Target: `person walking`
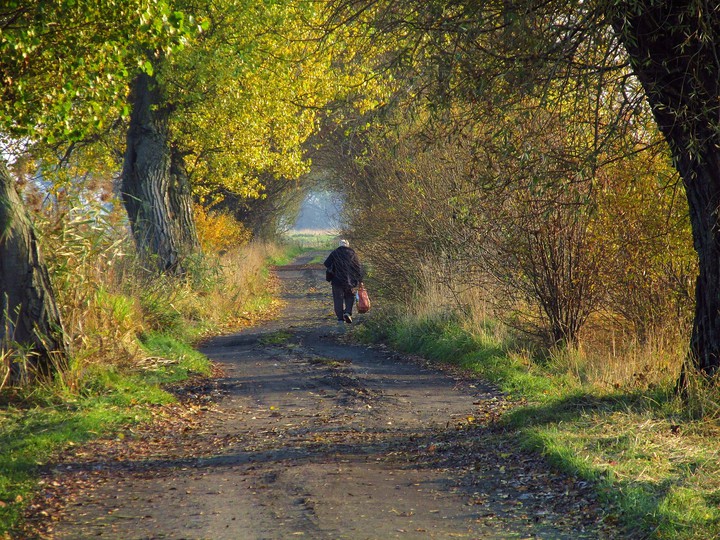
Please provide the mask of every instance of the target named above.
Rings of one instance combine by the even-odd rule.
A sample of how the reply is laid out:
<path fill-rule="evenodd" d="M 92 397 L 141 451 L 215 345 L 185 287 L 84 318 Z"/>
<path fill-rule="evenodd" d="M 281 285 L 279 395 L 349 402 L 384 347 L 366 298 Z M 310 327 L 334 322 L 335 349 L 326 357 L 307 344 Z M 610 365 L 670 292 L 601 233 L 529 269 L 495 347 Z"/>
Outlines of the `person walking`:
<path fill-rule="evenodd" d="M 352 323 L 352 311 L 355 298 L 353 288 L 358 287 L 362 280 L 362 269 L 358 258 L 354 250 L 350 248 L 348 240 L 342 239 L 336 249 L 332 251 L 325 261 L 326 273 L 326 280 L 331 282 L 334 311 L 339 322 Z"/>

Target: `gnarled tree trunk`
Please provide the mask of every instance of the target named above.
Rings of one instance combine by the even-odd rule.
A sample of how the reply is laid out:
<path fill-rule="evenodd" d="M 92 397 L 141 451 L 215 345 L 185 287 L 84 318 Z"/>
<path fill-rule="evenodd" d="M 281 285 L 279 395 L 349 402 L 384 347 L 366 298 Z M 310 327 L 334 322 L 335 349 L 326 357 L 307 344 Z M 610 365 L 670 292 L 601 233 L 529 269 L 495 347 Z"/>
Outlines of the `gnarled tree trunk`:
<path fill-rule="evenodd" d="M 67 354 L 60 314 L 55 301 L 47 269 L 41 257 L 36 236 L 23 202 L 15 189 L 5 163 L 0 160 L 0 352 L 27 350 L 29 365 L 37 375 L 48 376 L 65 365 Z M 16 363 L 12 369 L 13 377 L 16 381 L 23 373 Z"/>
<path fill-rule="evenodd" d="M 132 93 L 133 108 L 130 121 L 122 178 L 122 197 L 129 216 L 136 244 L 141 255 L 152 260 L 161 272 L 183 273 L 183 258 L 199 248 L 193 219 L 191 193 L 181 154 L 171 149 L 169 129 L 170 108 L 163 101 L 162 95 L 155 79 L 142 72 L 136 78 Z"/>
<path fill-rule="evenodd" d="M 713 2 L 677 2 L 653 0 L 635 0 L 613 5 L 610 14 L 613 26 L 629 54 L 634 72 L 642 84 L 658 125 L 670 145 L 676 166 L 683 179 L 687 195 L 695 247 L 699 258 L 699 275 L 696 282 L 696 308 L 690 347 L 693 366 L 708 376 L 715 374 L 720 366 L 720 220 L 718 214 L 720 207 L 720 78 L 720 13 Z"/>

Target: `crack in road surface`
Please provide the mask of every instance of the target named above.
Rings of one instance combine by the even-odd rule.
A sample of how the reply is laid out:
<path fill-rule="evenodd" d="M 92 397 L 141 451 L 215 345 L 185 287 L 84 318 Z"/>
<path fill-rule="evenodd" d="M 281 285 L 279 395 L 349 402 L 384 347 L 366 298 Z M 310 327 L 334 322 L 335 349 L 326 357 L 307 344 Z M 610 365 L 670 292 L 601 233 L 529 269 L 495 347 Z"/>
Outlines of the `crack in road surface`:
<path fill-rule="evenodd" d="M 57 517 L 47 536 L 62 539 L 110 538 L 125 539 L 237 539 L 542 538 L 608 538 L 618 536 L 587 484 L 551 471 L 538 456 L 518 449 L 510 433 L 482 421 L 482 412 L 505 406 L 501 396 L 491 386 L 444 372 L 381 347 L 368 347 L 346 343 L 353 326 L 335 324 L 329 291 L 322 269 L 305 263 L 315 254 L 306 255 L 293 265 L 276 269 L 286 307 L 277 320 L 242 332 L 209 340 L 201 350 L 221 366 L 224 376 L 204 390 L 220 396 L 187 426 L 178 421 L 175 437 L 163 437 L 151 428 L 108 446 L 66 454 L 47 482 L 83 479 L 83 489 Z"/>

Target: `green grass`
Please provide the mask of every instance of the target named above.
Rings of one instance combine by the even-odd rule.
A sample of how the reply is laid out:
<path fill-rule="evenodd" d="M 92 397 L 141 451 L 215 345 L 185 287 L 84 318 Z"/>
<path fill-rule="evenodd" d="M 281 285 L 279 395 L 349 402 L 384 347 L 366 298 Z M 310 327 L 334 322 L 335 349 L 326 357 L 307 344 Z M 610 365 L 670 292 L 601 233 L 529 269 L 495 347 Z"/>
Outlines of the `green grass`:
<path fill-rule="evenodd" d="M 163 361 L 138 372 L 125 373 L 109 367 L 96 368 L 86 375 L 85 384 L 78 394 L 69 394 L 56 387 L 47 386 L 22 395 L 14 395 L 14 405 L 5 407 L 0 414 L 0 499 L 0 534 L 17 532 L 25 503 L 32 497 L 40 467 L 46 464 L 59 449 L 100 436 L 108 436 L 134 423 L 149 420 L 151 406 L 173 402 L 174 398 L 162 389 L 160 385 L 184 380 L 193 374 L 210 374 L 210 361 L 190 346 L 169 335 L 154 333 L 143 337 L 143 347 Z"/>
<path fill-rule="evenodd" d="M 321 232 L 314 232 L 292 231 L 285 235 L 289 242 L 304 249 L 317 249 L 330 250 L 336 248 L 337 235 Z"/>
<path fill-rule="evenodd" d="M 186 379 L 193 374 L 210 375 L 211 367 L 209 360 L 190 345 L 172 336 L 158 333 L 152 333 L 142 337 L 141 341 L 144 348 L 151 354 L 172 361 L 167 363 L 162 363 L 145 373 L 145 380 L 153 384 L 160 384 L 178 382 Z"/>
<path fill-rule="evenodd" d="M 101 436 L 108 436 L 134 423 L 149 420 L 151 406 L 172 402 L 174 397 L 160 388 L 162 384 L 181 381 L 193 374 L 209 374 L 210 362 L 191 347 L 173 337 L 156 333 L 145 337 L 144 345 L 151 354 L 161 356 L 164 362 L 138 372 L 125 373 L 109 367 L 97 368 L 88 373 L 80 393 L 70 394 L 56 387 L 47 386 L 22 395 L 14 395 L 13 405 L 5 407 L 0 413 L 0 499 L 0 535 L 17 532 L 24 506 L 32 496 L 40 468 L 48 462 L 58 450 Z"/>
<path fill-rule="evenodd" d="M 288 264 L 293 261 L 296 257 L 304 253 L 320 250 L 326 251 L 330 251 L 336 247 L 335 242 L 335 237 L 330 235 L 322 235 L 318 238 L 313 237 L 312 241 L 303 238 L 303 235 L 287 235 L 285 249 L 281 254 L 272 258 L 270 262 L 274 265 L 279 266 Z M 323 263 L 327 255 L 327 253 L 315 256 L 309 263 Z"/>
<path fill-rule="evenodd" d="M 5 407 L 0 414 L 0 499 L 0 534 L 12 534 L 17 531 L 25 504 L 33 495 L 40 467 L 46 464 L 59 449 L 86 441 L 97 436 L 110 435 L 129 424 L 149 419 L 149 406 L 172 401 L 172 397 L 138 375 L 126 375 L 110 370 L 105 370 L 89 375 L 89 382 L 80 395 L 62 397 L 48 389 L 43 389 L 15 400 L 21 404 Z"/>
<path fill-rule="evenodd" d="M 265 345 L 282 345 L 288 342 L 288 340 L 293 336 L 289 332 L 281 330 L 262 336 L 259 340 L 259 342 Z"/>
<path fill-rule="evenodd" d="M 523 399 L 524 405 L 508 411 L 501 420 L 513 429 L 525 447 L 541 453 L 558 469 L 594 482 L 603 501 L 618 516 L 627 536 L 663 539 L 700 539 L 720 537 L 720 433 L 711 422 L 691 420 L 669 387 L 649 390 L 609 391 L 588 386 L 547 364 L 530 360 L 528 355 L 514 352 L 511 344 L 498 342 L 490 333 L 471 334 L 463 328 L 460 320 L 451 317 L 417 320 L 400 317 L 381 317 L 363 326 L 360 337 L 367 341 L 382 340 L 403 351 L 422 355 L 428 359 L 457 365 L 494 383 L 511 399 Z"/>
<path fill-rule="evenodd" d="M 289 264 L 292 260 L 305 251 L 308 250 L 296 244 L 288 244 L 284 250 L 279 254 L 270 258 L 269 262 L 271 265 L 278 266 Z"/>

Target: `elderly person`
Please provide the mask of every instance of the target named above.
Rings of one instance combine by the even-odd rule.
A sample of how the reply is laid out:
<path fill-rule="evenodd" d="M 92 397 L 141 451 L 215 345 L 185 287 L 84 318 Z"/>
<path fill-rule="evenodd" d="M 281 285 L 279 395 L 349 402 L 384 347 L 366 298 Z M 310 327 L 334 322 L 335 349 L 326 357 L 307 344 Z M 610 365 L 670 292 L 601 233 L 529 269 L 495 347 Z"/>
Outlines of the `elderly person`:
<path fill-rule="evenodd" d="M 342 239 L 339 243 L 338 248 L 331 252 L 323 264 L 326 268 L 326 280 L 331 282 L 334 310 L 339 322 L 352 323 L 352 310 L 355 297 L 352 289 L 359 285 L 362 279 L 362 272 L 359 260 L 354 250 L 349 247 L 349 241 Z"/>

